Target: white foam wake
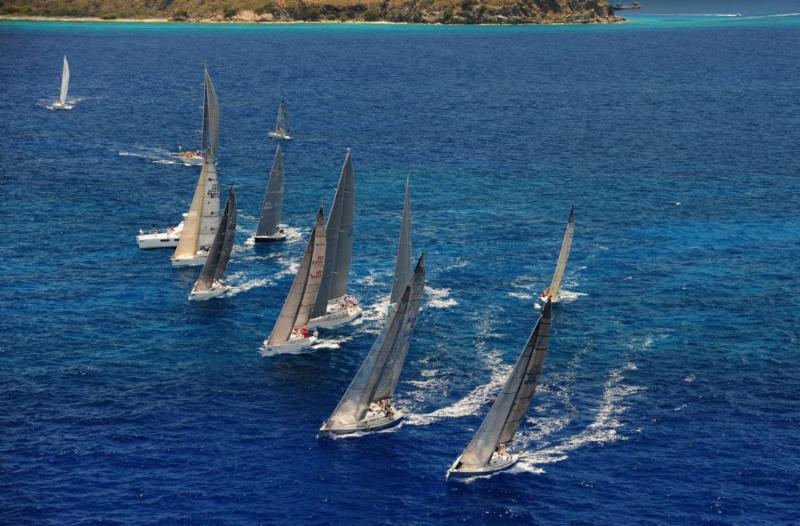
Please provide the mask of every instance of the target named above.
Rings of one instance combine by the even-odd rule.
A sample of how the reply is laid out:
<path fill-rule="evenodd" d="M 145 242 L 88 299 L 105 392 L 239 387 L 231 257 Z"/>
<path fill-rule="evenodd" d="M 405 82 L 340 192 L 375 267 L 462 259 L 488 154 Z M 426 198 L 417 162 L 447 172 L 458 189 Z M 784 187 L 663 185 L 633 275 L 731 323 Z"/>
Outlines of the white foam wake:
<path fill-rule="evenodd" d="M 427 305 L 433 308 L 443 309 L 452 307 L 459 304 L 455 299 L 449 297 L 451 290 L 444 288 L 438 289 L 426 286 L 424 290 L 425 290 L 429 297 Z"/>

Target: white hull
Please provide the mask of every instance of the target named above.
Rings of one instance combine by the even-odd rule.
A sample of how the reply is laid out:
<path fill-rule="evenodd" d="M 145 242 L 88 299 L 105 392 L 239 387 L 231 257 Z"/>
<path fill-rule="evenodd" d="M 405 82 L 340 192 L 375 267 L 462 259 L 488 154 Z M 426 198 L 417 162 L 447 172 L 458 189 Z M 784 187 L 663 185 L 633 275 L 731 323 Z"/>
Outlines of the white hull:
<path fill-rule="evenodd" d="M 387 415 L 378 413 L 368 413 L 364 419 L 352 425 L 335 428 L 328 427 L 327 422 L 322 426 L 317 435 L 317 438 L 321 438 L 339 436 L 345 436 L 358 433 L 364 433 L 378 431 L 392 427 L 397 424 L 404 418 L 404 414 L 395 410 L 391 415 Z"/>
<path fill-rule="evenodd" d="M 287 134 L 283 134 L 279 132 L 276 132 L 272 131 L 274 132 L 269 132 L 269 137 L 285 140 L 291 140 L 292 138 L 291 136 Z"/>
<path fill-rule="evenodd" d="M 196 254 L 193 258 L 187 258 L 175 259 L 174 256 L 171 260 L 172 266 L 177 268 L 178 267 L 201 266 L 205 264 L 207 257 L 207 252 L 206 252 Z"/>
<path fill-rule="evenodd" d="M 178 226 L 173 229 L 164 231 L 159 231 L 155 233 L 140 233 L 137 237 L 137 244 L 140 249 L 172 248 L 176 247 L 180 239 L 183 226 L 183 221 Z"/>
<path fill-rule="evenodd" d="M 230 290 L 230 287 L 229 287 L 223 283 L 215 282 L 211 289 L 199 292 L 192 291 L 188 297 L 189 301 L 200 301 L 222 296 Z"/>
<path fill-rule="evenodd" d="M 458 457 L 447 472 L 446 476 L 446 480 L 450 480 L 451 478 L 462 479 L 480 476 L 486 476 L 509 468 L 515 464 L 519 459 L 519 455 L 516 454 L 508 456 L 493 456 L 489 463 L 485 466 L 477 468 L 457 468 L 461 462 L 461 456 Z"/>
<path fill-rule="evenodd" d="M 286 240 L 288 236 L 284 233 L 275 234 L 266 236 L 254 236 L 254 243 L 266 243 L 281 242 Z"/>
<path fill-rule="evenodd" d="M 70 110 L 75 106 L 66 102 L 63 103 L 59 101 L 54 101 L 52 105 L 48 107 L 48 109 L 53 110 Z"/>
<path fill-rule="evenodd" d="M 308 337 L 305 337 L 292 335 L 288 341 L 282 344 L 271 345 L 267 344 L 268 340 L 265 340 L 262 346 L 261 351 L 262 356 L 268 357 L 283 354 L 298 354 L 302 352 L 313 345 L 318 341 L 318 337 L 310 334 Z"/>
<path fill-rule="evenodd" d="M 186 166 L 201 166 L 203 163 L 203 157 L 196 158 L 198 157 L 178 157 L 181 163 Z"/>
<path fill-rule="evenodd" d="M 361 316 L 362 310 L 358 304 L 356 299 L 352 297 L 345 297 L 351 299 L 351 303 L 348 304 L 340 298 L 332 300 L 328 303 L 327 312 L 325 315 L 311 319 L 308 324 L 308 328 L 335 328 L 351 322 Z"/>

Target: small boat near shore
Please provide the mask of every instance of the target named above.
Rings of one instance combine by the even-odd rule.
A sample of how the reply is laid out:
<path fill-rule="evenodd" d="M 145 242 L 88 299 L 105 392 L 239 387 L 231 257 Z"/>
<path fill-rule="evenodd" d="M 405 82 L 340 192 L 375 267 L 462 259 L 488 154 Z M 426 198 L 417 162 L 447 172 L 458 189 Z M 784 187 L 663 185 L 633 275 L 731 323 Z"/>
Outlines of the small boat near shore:
<path fill-rule="evenodd" d="M 140 229 L 137 238 L 138 248 L 144 249 L 175 248 L 178 244 L 184 227 L 185 219 L 188 214 L 183 214 L 184 219 L 179 224 L 174 227 L 171 226 L 164 229 L 159 229 L 154 226 L 148 233 Z"/>
<path fill-rule="evenodd" d="M 70 110 L 75 106 L 67 102 L 70 78 L 70 70 L 67 58 L 65 55 L 63 58 L 62 74 L 60 92 L 59 98 L 51 104 L 48 108 L 52 110 Z"/>
<path fill-rule="evenodd" d="M 207 70 L 204 70 L 205 89 L 204 108 L 204 156 L 202 168 L 196 184 L 190 207 L 185 219 L 183 231 L 172 258 L 172 267 L 204 265 L 210 248 L 219 227 L 220 193 L 216 162 L 218 145 L 219 105 L 215 89 Z"/>
<path fill-rule="evenodd" d="M 563 277 L 569 257 L 573 237 L 574 227 L 574 207 L 571 207 L 567 225 L 555 270 L 549 287 L 543 290 L 539 297 L 540 303 L 545 303 L 548 299 L 555 303 L 559 301 L 559 294 Z"/>
<path fill-rule="evenodd" d="M 287 235 L 280 223 L 284 191 L 284 165 L 280 144 L 277 144 L 269 179 L 262 206 L 259 222 L 253 239 L 255 243 L 272 243 L 287 240 Z"/>
<path fill-rule="evenodd" d="M 310 238 L 305 249 L 304 255 L 281 311 L 270 334 L 262 346 L 262 355 L 267 356 L 300 352 L 317 342 L 318 335 L 309 331 L 308 323 L 319 289 L 326 257 L 326 230 L 323 211 L 320 207 Z"/>
<path fill-rule="evenodd" d="M 549 342 L 552 316 L 552 302 L 548 300 L 526 344 L 502 390 L 489 411 L 480 427 L 464 451 L 453 463 L 446 475 L 446 479 L 457 478 L 468 478 L 487 475 L 509 468 L 518 461 L 520 454 L 511 452 L 508 448 L 513 441 L 522 420 L 527 413 L 540 377 Z"/>
<path fill-rule="evenodd" d="M 223 295 L 231 288 L 224 283 L 223 279 L 231 254 L 235 238 L 237 223 L 237 201 L 235 192 L 232 187 L 228 192 L 228 197 L 219 227 L 209 250 L 207 258 L 202 270 L 189 296 L 189 300 L 206 300 Z"/>
<path fill-rule="evenodd" d="M 281 140 L 291 140 L 292 138 L 290 134 L 288 122 L 288 114 L 283 97 L 279 104 L 278 112 L 274 131 L 269 132 L 269 137 L 275 138 Z"/>
<path fill-rule="evenodd" d="M 361 316 L 362 310 L 357 297 L 347 293 L 353 244 L 355 205 L 355 189 L 351 150 L 347 149 L 346 155 L 327 225 L 327 253 L 319 292 L 308 324 L 309 328 L 335 328 L 351 322 Z"/>

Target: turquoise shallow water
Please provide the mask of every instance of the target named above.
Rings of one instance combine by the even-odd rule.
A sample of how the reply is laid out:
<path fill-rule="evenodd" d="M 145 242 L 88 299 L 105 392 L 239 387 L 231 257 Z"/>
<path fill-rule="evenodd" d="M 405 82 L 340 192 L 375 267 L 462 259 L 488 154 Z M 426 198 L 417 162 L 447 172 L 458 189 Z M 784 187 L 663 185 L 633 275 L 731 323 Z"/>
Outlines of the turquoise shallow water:
<path fill-rule="evenodd" d="M 800 469 L 798 384 L 800 97 L 797 17 L 721 20 L 698 17 L 686 22 L 659 18 L 603 27 L 448 28 L 411 26 L 233 26 L 1 23 L 0 28 L 0 174 L 6 211 L 5 242 L 0 245 L 0 522 L 9 524 L 154 523 L 356 524 L 499 523 L 796 524 Z M 358 209 L 351 285 L 368 310 L 363 323 L 328 336 L 326 347 L 310 355 L 264 359 L 257 351 L 281 307 L 320 199 L 329 206 L 346 146 L 354 150 Z M 409 171 L 413 181 L 414 247 L 428 254 L 429 286 L 397 401 L 409 415 L 401 429 L 357 439 L 318 443 L 314 432 L 334 407 L 375 337 L 391 282 L 403 183 Z M 196 171 L 170 162 L 169 152 L 198 142 L 203 63 L 207 63 L 221 100 L 220 178 L 238 188 L 240 231 L 229 272 L 237 294 L 222 301 L 191 305 L 185 300 L 197 271 L 170 269 L 167 252 L 139 252 L 133 240 L 138 228 L 175 221 L 190 201 Z M 565 284 L 570 300 L 558 305 L 543 382 L 516 445 L 528 453 L 516 471 L 462 485 L 445 485 L 443 473 L 469 440 L 536 319 L 532 296 L 548 283 L 570 204 L 576 206 L 576 235 Z M 281 94 L 287 97 L 296 139 L 285 147 L 287 182 L 285 218 L 297 239 L 273 250 L 248 247 L 274 147 L 265 137 Z M 57 94 L 61 55 L 70 56 L 76 109 L 56 114 L 43 107 Z"/>

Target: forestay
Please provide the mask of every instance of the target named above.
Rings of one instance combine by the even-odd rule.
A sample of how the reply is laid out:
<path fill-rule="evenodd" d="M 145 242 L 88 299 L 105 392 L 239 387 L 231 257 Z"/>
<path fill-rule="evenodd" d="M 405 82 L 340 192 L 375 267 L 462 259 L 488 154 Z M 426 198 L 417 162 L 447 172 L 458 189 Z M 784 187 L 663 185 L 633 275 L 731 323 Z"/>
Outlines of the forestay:
<path fill-rule="evenodd" d="M 518 429 L 520 420 L 527 412 L 540 376 L 547 349 L 551 325 L 552 302 L 548 300 L 538 321 L 513 369 L 509 378 L 477 432 L 462 454 L 461 461 L 462 465 L 472 468 L 484 467 L 489 463 L 497 447 L 511 442 Z"/>
<path fill-rule="evenodd" d="M 261 215 L 256 231 L 256 236 L 268 236 L 275 233 L 280 222 L 284 190 L 284 169 L 281 149 L 278 143 L 274 158 L 267 188 L 262 206 Z"/>
<path fill-rule="evenodd" d="M 306 324 L 309 318 L 309 312 L 316 298 L 318 291 L 325 259 L 326 245 L 326 230 L 323 211 L 321 206 L 301 263 L 279 316 L 268 340 L 268 345 L 279 345 L 288 341 L 294 328 L 301 327 Z"/>
<path fill-rule="evenodd" d="M 319 293 L 313 310 L 312 317 L 318 317 L 326 314 L 328 301 L 344 296 L 347 291 L 353 243 L 355 204 L 354 176 L 350 149 L 348 148 L 327 225 L 328 249 Z"/>

